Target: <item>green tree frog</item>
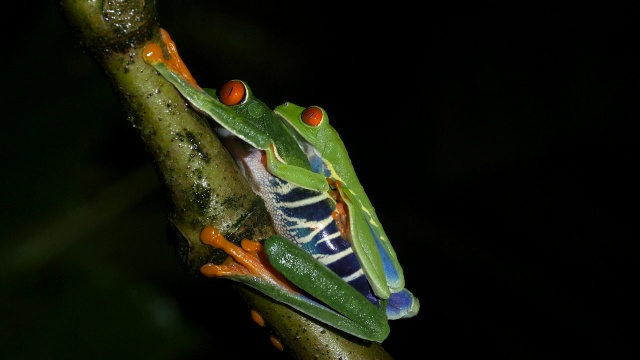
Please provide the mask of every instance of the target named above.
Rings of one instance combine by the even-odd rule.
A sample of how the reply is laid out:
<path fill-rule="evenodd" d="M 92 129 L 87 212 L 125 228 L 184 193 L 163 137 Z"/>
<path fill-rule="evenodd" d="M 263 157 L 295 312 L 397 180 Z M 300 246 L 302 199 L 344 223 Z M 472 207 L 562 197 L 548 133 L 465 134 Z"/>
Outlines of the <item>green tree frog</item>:
<path fill-rule="evenodd" d="M 214 228 L 206 227 L 201 236 L 202 241 L 225 250 L 236 261 L 220 265 L 204 265 L 202 272 L 210 276 L 228 276 L 234 280 L 241 281 L 301 311 L 344 331 L 367 340 L 382 341 L 388 334 L 387 313 L 385 309 L 389 298 L 402 298 L 402 313 L 397 317 L 410 317 L 416 315 L 420 304 L 404 287 L 402 272 L 395 255 L 352 168 L 344 170 L 350 165 L 346 151 L 336 132 L 332 144 L 325 138 L 318 140 L 308 139 L 294 122 L 300 108 L 288 103 L 275 112 L 253 96 L 248 86 L 240 81 L 231 81 L 221 88 L 218 95 L 215 90 L 200 88 L 178 55 L 177 50 L 166 31 L 161 30 L 163 41 L 170 56 L 166 60 L 158 43 L 149 43 L 144 51 L 144 57 L 159 73 L 173 84 L 192 105 L 252 147 L 265 153 L 267 171 L 277 179 L 282 179 L 281 189 L 291 184 L 311 192 L 306 199 L 320 197 L 322 204 L 345 205 L 347 213 L 343 214 L 349 230 L 347 238 L 352 246 L 370 286 L 380 300 L 370 301 L 342 277 L 317 260 L 324 257 L 315 250 L 302 249 L 300 239 L 295 239 L 294 243 L 282 236 L 272 236 L 263 243 L 267 259 L 256 265 L 254 259 L 261 259 L 262 250 L 252 248 L 248 242 L 239 248 L 225 240 Z M 338 157 L 333 157 L 324 149 L 315 152 L 303 151 L 302 138 L 310 144 L 307 148 L 339 146 Z M 317 156 L 322 159 L 324 171 L 312 168 L 310 159 Z M 310 219 L 296 214 L 295 219 L 309 228 Z M 331 201 L 329 195 L 334 188 L 338 190 L 337 200 Z M 316 300 L 302 294 L 300 290 L 313 296 Z M 325 111 L 314 107 L 319 110 L 326 120 Z M 288 205 L 290 209 L 300 207 Z"/>
<path fill-rule="evenodd" d="M 350 225 L 350 231 L 354 239 L 353 244 L 378 296 L 386 298 L 392 293 L 400 291 L 405 287 L 403 271 L 397 259 L 396 253 L 388 239 L 371 203 L 356 174 L 344 144 L 337 132 L 330 124 L 325 110 L 317 106 L 304 108 L 289 102 L 276 107 L 274 111 L 289 123 L 296 133 L 311 145 L 307 152 L 317 153 L 318 158 L 322 159 L 322 172 L 328 177 L 335 181 L 342 199 L 348 206 Z"/>

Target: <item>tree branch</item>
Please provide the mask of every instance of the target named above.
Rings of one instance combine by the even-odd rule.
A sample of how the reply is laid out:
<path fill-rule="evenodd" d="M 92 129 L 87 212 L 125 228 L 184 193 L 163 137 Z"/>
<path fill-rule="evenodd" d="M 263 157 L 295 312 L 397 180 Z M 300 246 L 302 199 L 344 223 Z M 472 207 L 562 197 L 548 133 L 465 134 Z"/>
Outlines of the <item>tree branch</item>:
<path fill-rule="evenodd" d="M 129 120 L 138 133 L 152 159 L 172 209 L 169 219 L 170 240 L 184 269 L 197 276 L 202 265 L 211 262 L 220 263 L 227 255 L 199 241 L 200 230 L 207 225 L 214 225 L 231 240 L 237 243 L 243 238 L 262 239 L 274 233 L 268 214 L 261 200 L 254 194 L 229 155 L 217 139 L 205 119 L 190 108 L 176 90 L 143 61 L 141 51 L 146 42 L 159 36 L 158 16 L 153 1 L 137 0 L 133 1 L 115 0 L 99 2 L 88 0 L 60 0 L 60 7 L 79 45 L 103 70 L 129 116 Z M 324 326 L 273 300 L 238 284 L 237 289 L 251 308 L 257 311 L 282 342 L 286 351 L 293 359 L 391 359 L 380 344 L 362 341 Z"/>

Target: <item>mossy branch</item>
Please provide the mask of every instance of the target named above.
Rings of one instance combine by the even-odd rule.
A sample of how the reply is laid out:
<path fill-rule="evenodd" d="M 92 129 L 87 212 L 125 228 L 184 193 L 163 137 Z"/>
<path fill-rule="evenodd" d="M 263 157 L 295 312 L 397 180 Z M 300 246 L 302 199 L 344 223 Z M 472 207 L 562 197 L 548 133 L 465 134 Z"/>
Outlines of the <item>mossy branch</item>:
<path fill-rule="evenodd" d="M 136 0 L 108 0 L 100 2 L 88 0 L 60 0 L 60 7 L 79 45 L 103 70 L 129 116 L 129 120 L 137 131 L 151 157 L 173 210 L 169 217 L 170 238 L 183 268 L 199 277 L 199 267 L 208 262 L 220 263 L 227 255 L 202 243 L 199 238 L 200 230 L 206 225 L 216 226 L 230 239 L 236 243 L 243 238 L 262 239 L 274 233 L 263 203 L 251 190 L 229 155 L 219 142 L 204 118 L 189 107 L 179 93 L 150 66 L 143 61 L 141 51 L 147 42 L 159 36 L 159 23 L 154 1 Z M 362 341 L 328 328 L 269 298 L 242 286 L 235 286 L 250 307 L 260 313 L 283 344 L 286 352 L 294 359 L 391 359 L 379 344 Z"/>

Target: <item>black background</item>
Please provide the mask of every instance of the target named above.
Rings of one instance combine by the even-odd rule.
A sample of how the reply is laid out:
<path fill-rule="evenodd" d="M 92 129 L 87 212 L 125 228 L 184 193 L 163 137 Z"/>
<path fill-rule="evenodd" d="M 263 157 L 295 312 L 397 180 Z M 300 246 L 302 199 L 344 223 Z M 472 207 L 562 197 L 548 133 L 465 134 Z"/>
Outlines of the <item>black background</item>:
<path fill-rule="evenodd" d="M 490 356 L 494 358 L 631 358 L 637 351 L 636 300 L 638 248 L 636 224 L 638 85 L 635 26 L 638 12 L 626 3 L 590 4 L 576 2 L 497 5 L 392 3 L 357 5 L 321 2 L 290 3 L 194 1 L 158 1 L 161 25 L 169 31 L 199 84 L 215 88 L 231 78 L 244 79 L 270 107 L 286 102 L 323 106 L 348 148 L 355 167 L 401 260 L 409 289 L 421 299 L 422 309 L 416 318 L 393 321 L 384 348 L 397 359 Z M 0 261 L 3 319 L 0 326 L 0 357 L 9 359 L 130 358 L 183 359 L 277 355 L 264 332 L 250 321 L 246 307 L 223 281 L 196 280 L 180 270 L 164 235 L 166 203 L 144 148 L 100 70 L 75 45 L 54 1 L 45 6 L 26 5 L 3 15 L 18 22 L 3 32 L 3 159 Z"/>

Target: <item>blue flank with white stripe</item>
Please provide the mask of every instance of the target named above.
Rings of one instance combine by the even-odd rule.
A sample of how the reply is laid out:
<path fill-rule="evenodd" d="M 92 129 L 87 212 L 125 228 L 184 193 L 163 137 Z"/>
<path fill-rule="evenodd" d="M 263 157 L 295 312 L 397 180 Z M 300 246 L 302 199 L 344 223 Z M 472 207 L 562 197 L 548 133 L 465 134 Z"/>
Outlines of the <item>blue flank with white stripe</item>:
<path fill-rule="evenodd" d="M 335 207 L 335 201 L 327 194 L 298 187 L 272 175 L 265 170 L 259 157 L 254 154 L 243 159 L 247 166 L 252 166 L 250 170 L 254 189 L 263 199 L 271 215 L 277 232 L 301 246 L 304 250 L 333 271 L 362 294 L 374 304 L 380 307 L 380 299 L 376 297 L 350 244 L 341 235 L 336 224 L 331 215 Z M 415 316 L 419 307 L 417 300 L 408 289 L 404 288 L 398 292 L 391 293 L 386 306 L 387 319 L 396 319 Z M 372 231 L 379 249 L 387 276 L 397 276 L 391 260 L 374 232 Z M 319 164 L 310 156 L 312 167 Z M 254 155 L 257 159 L 249 160 Z M 314 169 L 320 170 L 320 166 Z"/>
<path fill-rule="evenodd" d="M 271 176 L 262 194 L 269 198 L 268 205 L 275 227 L 279 234 L 293 241 L 355 288 L 377 306 L 380 302 L 373 294 L 368 281 L 350 245 L 341 235 L 336 224 L 331 215 L 335 205 L 334 201 L 325 193 L 320 193 L 295 186 L 281 179 Z"/>
<path fill-rule="evenodd" d="M 302 188 L 272 175 L 266 170 L 262 162 L 263 151 L 252 148 L 224 129 L 216 127 L 216 131 L 224 143 L 226 149 L 232 154 L 245 178 L 249 181 L 254 192 L 262 198 L 272 218 L 275 229 L 280 235 L 287 238 L 297 244 L 321 263 L 326 266 L 357 290 L 374 305 L 381 306 L 381 300 L 376 297 L 349 242 L 341 236 L 336 223 L 331 215 L 335 207 L 335 202 L 328 194 Z M 398 292 L 392 293 L 386 304 L 386 313 L 388 320 L 414 316 L 419 306 L 414 296 L 405 288 Z M 311 157 L 312 166 L 318 171 L 322 171 L 320 163 Z M 383 255 L 383 260 L 390 262 Z"/>
<path fill-rule="evenodd" d="M 321 193 L 296 186 L 272 175 L 266 170 L 262 162 L 262 152 L 245 144 L 225 129 L 216 128 L 216 132 L 224 143 L 225 148 L 232 154 L 244 176 L 250 183 L 254 192 L 262 198 L 271 216 L 276 231 L 281 235 L 296 243 L 321 263 L 329 268 L 357 290 L 376 306 L 380 306 L 380 301 L 374 294 L 355 254 L 350 245 L 341 235 L 336 224 L 331 215 L 335 206 L 335 201 L 326 193 Z"/>

